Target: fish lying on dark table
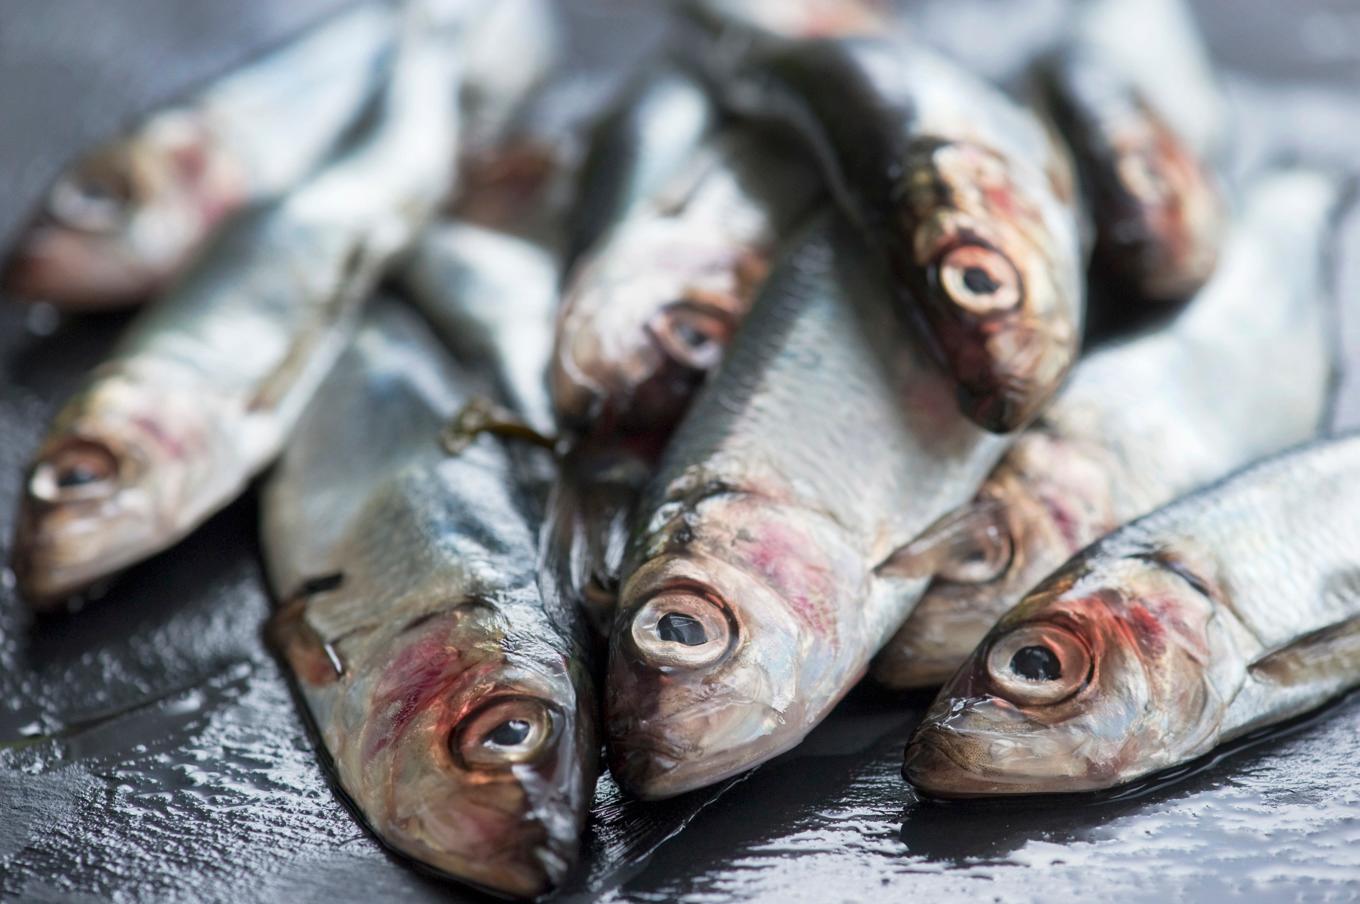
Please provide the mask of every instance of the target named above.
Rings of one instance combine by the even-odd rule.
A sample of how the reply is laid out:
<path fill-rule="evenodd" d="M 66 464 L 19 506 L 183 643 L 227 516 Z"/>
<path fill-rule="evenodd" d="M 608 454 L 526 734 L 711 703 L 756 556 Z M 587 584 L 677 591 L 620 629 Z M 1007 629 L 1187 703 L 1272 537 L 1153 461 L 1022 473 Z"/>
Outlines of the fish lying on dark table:
<path fill-rule="evenodd" d="M 344 792 L 383 843 L 429 867 L 496 892 L 529 898 L 553 889 L 571 866 L 595 777 L 597 754 L 594 696 L 578 613 L 538 590 L 532 499 L 525 492 L 511 457 L 498 438 L 484 435 L 454 454 L 440 441 L 445 429 L 471 397 L 492 390 L 485 379 L 457 367 L 415 315 L 391 304 L 375 310 L 307 411 L 264 495 L 263 536 L 272 585 L 283 605 L 272 631 L 290 665 Z"/>
<path fill-rule="evenodd" d="M 1104 789 L 1193 759 L 1234 738 L 1306 712 L 1360 683 L 1360 597 L 1354 584 L 1360 545 L 1360 439 L 1348 437 L 1303 448 L 1267 461 L 1127 525 L 1093 544 L 1045 580 L 1000 621 L 942 692 L 908 746 L 904 771 L 909 781 L 930 794 L 954 797 Z"/>

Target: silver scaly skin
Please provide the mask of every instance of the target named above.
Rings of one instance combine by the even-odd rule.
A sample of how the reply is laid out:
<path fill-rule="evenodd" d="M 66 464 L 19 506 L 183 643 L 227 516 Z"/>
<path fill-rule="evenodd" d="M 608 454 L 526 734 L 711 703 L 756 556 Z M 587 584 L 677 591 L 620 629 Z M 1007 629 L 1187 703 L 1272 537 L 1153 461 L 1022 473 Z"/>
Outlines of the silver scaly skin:
<path fill-rule="evenodd" d="M 566 261 L 569 268 L 629 216 L 633 208 L 662 188 L 706 138 L 715 126 L 716 111 L 701 82 L 684 68 L 668 60 L 657 67 L 649 67 L 631 78 L 589 128 L 566 226 Z"/>
<path fill-rule="evenodd" d="M 550 356 L 560 276 L 556 256 L 540 244 L 466 222 L 444 221 L 427 229 L 398 275 L 411 298 L 459 360 L 495 376 L 500 395 L 511 411 L 540 433 L 551 433 L 553 420 L 544 365 Z"/>
<path fill-rule="evenodd" d="M 235 497 L 278 453 L 297 417 L 350 336 L 363 302 L 388 262 L 412 243 L 445 190 L 456 145 L 455 72 L 449 43 L 461 31 L 458 19 L 439 19 L 434 28 L 422 17 L 410 22 L 425 31 L 403 46 L 381 115 L 353 148 L 286 197 L 236 220 L 161 301 L 134 321 L 111 357 L 59 414 L 35 457 L 22 501 L 13 561 L 23 594 L 36 606 L 47 606 L 176 542 Z"/>
<path fill-rule="evenodd" d="M 825 214 L 789 244 L 715 378 L 709 381 L 675 436 L 639 508 L 625 564 L 605 689 L 612 772 L 623 787 L 645 798 L 667 797 L 732 776 L 795 746 L 863 674 L 872 655 L 903 619 L 925 586 L 925 577 L 878 576 L 874 567 L 940 517 L 970 497 L 1008 442 L 979 429 L 959 414 L 951 389 L 908 328 L 893 312 L 886 276 L 854 230 Z"/>
<path fill-rule="evenodd" d="M 502 441 L 484 435 L 455 455 L 440 443 L 444 427 L 472 397 L 488 391 L 488 379 L 457 367 L 415 315 L 391 303 L 378 306 L 311 404 L 264 495 L 264 547 L 273 589 L 283 604 L 270 632 L 292 669 L 343 791 L 384 844 L 430 868 L 493 892 L 529 899 L 558 886 L 572 863 L 596 776 L 598 749 L 594 696 L 578 613 L 539 590 L 531 500 Z"/>
<path fill-rule="evenodd" d="M 957 796 L 1066 792 L 1107 788 L 1194 759 L 1226 741 L 1307 712 L 1360 682 L 1360 439 L 1354 436 L 1306 447 L 1267 461 L 1121 528 L 1089 547 L 1053 574 L 1002 619 L 941 693 L 907 748 L 904 775 L 930 795 Z"/>
<path fill-rule="evenodd" d="M 727 37 L 699 43 L 695 55 L 725 105 L 740 116 L 779 122 L 795 131 L 813 152 L 839 203 L 887 258 L 906 312 L 923 323 L 938 361 L 955 382 L 962 410 L 978 424 L 1001 433 L 1027 424 L 1058 389 L 1077 355 L 1085 310 L 1084 262 L 1071 162 L 1041 121 L 989 84 L 922 45 L 893 34 L 791 41 L 753 31 L 745 42 Z"/>
<path fill-rule="evenodd" d="M 366 4 L 346 13 L 205 88 L 197 96 L 150 117 L 129 134 L 84 156 L 50 189 L 44 211 L 15 249 L 3 275 L 5 288 L 20 297 L 76 308 L 123 306 L 141 302 L 166 284 L 230 215 L 290 188 L 319 166 L 372 101 L 389 73 L 397 39 L 398 16 L 389 4 Z"/>
<path fill-rule="evenodd" d="M 934 687 L 949 677 L 997 620 L 1043 577 L 1102 534 L 1235 469 L 1316 436 L 1326 418 L 1334 375 L 1334 299 L 1329 287 L 1328 240 L 1340 185 L 1330 177 L 1306 171 L 1284 171 L 1263 177 L 1249 192 L 1217 274 L 1179 318 L 1161 330 L 1098 351 L 1078 364 L 1068 385 L 1038 421 L 1022 435 L 983 486 L 942 555 L 934 584 L 874 664 L 873 677 L 892 687 Z"/>

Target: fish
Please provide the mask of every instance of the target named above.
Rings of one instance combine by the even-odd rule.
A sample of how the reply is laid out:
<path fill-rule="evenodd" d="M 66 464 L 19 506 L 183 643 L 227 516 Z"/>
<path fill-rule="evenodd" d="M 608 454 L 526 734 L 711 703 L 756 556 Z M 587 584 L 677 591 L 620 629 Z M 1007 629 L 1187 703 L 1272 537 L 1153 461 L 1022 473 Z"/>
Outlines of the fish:
<path fill-rule="evenodd" d="M 766 276 L 781 240 L 812 210 L 822 191 L 820 180 L 796 151 L 791 154 L 758 130 L 723 131 L 695 152 L 675 177 L 621 221 L 604 242 L 575 267 L 564 288 L 550 372 L 553 399 L 559 423 L 579 433 L 669 433 L 703 379 L 717 364 Z"/>
<path fill-rule="evenodd" d="M 412 243 L 444 193 L 457 140 L 456 63 L 448 47 L 461 31 L 460 18 L 414 6 L 409 42 L 402 48 L 381 114 L 348 151 L 293 191 L 235 220 L 163 298 L 134 319 L 112 354 L 57 414 L 27 473 L 12 561 L 21 592 L 37 609 L 56 609 L 73 594 L 177 542 L 241 493 L 251 479 L 276 457 L 303 407 L 352 334 L 365 299 L 389 262 Z"/>
<path fill-rule="evenodd" d="M 574 861 L 598 766 L 596 700 L 578 613 L 540 590 L 536 573 L 535 500 L 520 480 L 514 458 L 500 440 L 485 435 L 454 455 L 440 444 L 444 428 L 469 399 L 491 390 L 491 375 L 457 363 L 415 313 L 389 299 L 375 308 L 310 405 L 262 496 L 262 537 L 271 585 L 280 604 L 269 633 L 288 663 L 341 789 L 384 845 L 444 875 L 498 894 L 530 899 L 558 887 Z"/>
<path fill-rule="evenodd" d="M 498 395 L 508 410 L 529 428 L 547 436 L 553 432 L 554 420 L 545 372 L 553 344 L 553 324 L 559 297 L 560 264 L 551 248 L 517 235 L 458 220 L 444 220 L 426 229 L 397 275 L 408 296 L 462 363 L 494 376 Z"/>
<path fill-rule="evenodd" d="M 1299 169 L 1263 174 L 1248 190 L 1216 275 L 1176 321 L 1098 350 L 1078 364 L 1070 381 L 1040 419 L 1019 437 L 975 498 L 936 539 L 930 554 L 919 549 L 914 569 L 935 556 L 938 578 L 874 664 L 873 677 L 890 688 L 936 687 L 950 677 L 1000 617 L 1045 576 L 1102 534 L 1252 462 L 1317 436 L 1328 418 L 1338 363 L 1334 340 L 1336 313 L 1329 275 L 1331 226 L 1348 190 L 1344 182 L 1324 172 Z"/>
<path fill-rule="evenodd" d="M 14 249 L 0 278 L 5 290 L 20 298 L 48 302 L 64 308 L 87 309 L 133 306 L 160 291 L 234 214 L 293 187 L 329 158 L 377 97 L 390 72 L 397 39 L 398 15 L 390 5 L 369 3 L 339 15 L 292 42 L 231 73 L 187 99 L 155 113 L 128 133 L 78 158 L 49 189 L 42 211 Z"/>
<path fill-rule="evenodd" d="M 1094 261 L 1099 279 L 1137 302 L 1183 301 L 1193 296 L 1213 274 L 1226 226 L 1226 201 L 1210 161 L 1219 140 L 1212 132 L 1205 134 L 1202 123 L 1221 119 L 1222 98 L 1218 97 L 1205 50 L 1182 0 L 1155 0 L 1147 4 L 1116 0 L 1097 0 L 1079 6 L 1073 37 L 1040 68 L 1045 104 L 1073 152 L 1095 229 Z M 1180 111 L 1182 89 L 1203 106 L 1192 117 Z M 1173 90 L 1163 83 L 1167 70 L 1179 74 Z M 1130 39 L 1131 27 L 1148 36 Z M 1184 134 L 1173 122 L 1186 122 Z"/>
<path fill-rule="evenodd" d="M 565 263 L 569 270 L 641 202 L 658 191 L 715 128 L 717 112 L 701 81 L 683 65 L 667 60 L 656 66 L 647 66 L 630 78 L 586 129 L 585 146 L 565 227 Z"/>
<path fill-rule="evenodd" d="M 557 422 L 574 437 L 548 517 L 557 525 L 563 582 L 607 636 L 632 506 L 655 470 L 664 444 L 704 380 L 716 368 L 767 275 L 775 255 L 802 219 L 811 214 L 824 191 L 814 168 L 757 128 L 724 129 L 700 146 L 670 182 L 641 202 L 574 270 L 564 289 L 550 371 Z"/>
<path fill-rule="evenodd" d="M 480 4 L 460 49 L 464 56 L 461 99 L 464 123 L 461 153 L 474 156 L 503 143 L 522 105 L 535 93 L 560 59 L 564 41 L 557 6 L 550 0 L 497 0 L 491 3 L 475 0 Z"/>
<path fill-rule="evenodd" d="M 1308 712 L 1360 683 L 1360 602 L 1356 564 L 1360 556 L 1360 438 L 1353 435 L 1300 448 L 1254 466 L 1131 523 L 1096 542 L 1054 572 L 1001 619 L 932 705 L 907 747 L 903 774 L 926 794 L 949 797 L 1075 792 L 1110 788 L 1198 758 L 1221 744 Z"/>
<path fill-rule="evenodd" d="M 727 109 L 739 117 L 781 124 L 799 136 L 817 160 L 837 202 L 887 259 L 900 291 L 902 310 L 923 326 L 938 363 L 955 382 L 960 408 L 976 423 L 995 432 L 1012 432 L 1034 417 L 1061 384 L 1078 354 L 1085 310 L 1084 256 L 1071 161 L 1039 118 L 975 76 L 917 42 L 895 34 L 790 41 L 757 32 L 747 40 L 695 41 L 693 55 Z"/>
<path fill-rule="evenodd" d="M 663 798 L 717 782 L 757 765 L 799 743 L 859 678 L 925 587 L 927 579 L 877 575 L 875 567 L 947 512 L 968 501 L 1010 440 L 979 428 L 959 413 L 949 381 L 935 368 L 914 332 L 894 311 L 888 277 L 854 228 L 825 210 L 792 237 L 723 362 L 678 428 L 637 509 L 625 557 L 604 692 L 611 773 L 625 790 L 644 799 Z"/>

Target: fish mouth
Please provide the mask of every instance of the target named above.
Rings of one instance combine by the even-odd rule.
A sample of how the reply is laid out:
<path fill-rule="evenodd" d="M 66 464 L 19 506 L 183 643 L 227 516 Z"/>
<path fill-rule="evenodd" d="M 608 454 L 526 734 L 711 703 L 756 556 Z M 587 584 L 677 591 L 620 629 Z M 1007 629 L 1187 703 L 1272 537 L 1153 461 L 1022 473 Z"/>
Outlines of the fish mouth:
<path fill-rule="evenodd" d="M 977 777 L 964 754 L 955 747 L 950 735 L 932 726 L 923 726 L 906 748 L 902 770 L 903 778 L 915 788 L 928 796 L 946 798 L 965 798 L 1005 792 L 1005 786 L 995 786 Z"/>

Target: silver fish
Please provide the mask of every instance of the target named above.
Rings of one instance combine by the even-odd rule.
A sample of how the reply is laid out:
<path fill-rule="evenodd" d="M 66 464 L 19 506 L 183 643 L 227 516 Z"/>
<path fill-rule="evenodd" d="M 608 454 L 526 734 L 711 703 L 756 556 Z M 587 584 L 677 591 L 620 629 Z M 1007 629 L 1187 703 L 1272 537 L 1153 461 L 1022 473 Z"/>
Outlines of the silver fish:
<path fill-rule="evenodd" d="M 922 45 L 891 35 L 790 42 L 756 34 L 748 42 L 714 41 L 697 55 L 726 104 L 739 114 L 789 125 L 815 154 L 838 202 L 888 259 L 908 312 L 923 322 L 936 357 L 956 383 L 963 412 L 987 429 L 1004 433 L 1026 424 L 1058 389 L 1077 354 L 1085 309 L 1084 264 L 1071 163 L 1042 122 L 996 89 Z"/>
<path fill-rule="evenodd" d="M 1071 381 L 1037 423 L 1024 433 L 985 483 L 974 503 L 950 526 L 955 535 L 937 543 L 939 577 L 874 664 L 873 677 L 893 687 L 938 686 L 954 672 L 1000 616 L 1041 579 L 1091 541 L 1126 522 L 1253 461 L 1316 436 L 1326 419 L 1335 372 L 1334 301 L 1328 287 L 1328 236 L 1338 196 L 1337 181 L 1317 173 L 1288 171 L 1264 177 L 1250 190 L 1218 274 L 1178 319 L 1164 329 L 1098 351 L 1078 364 Z"/>
<path fill-rule="evenodd" d="M 740 128 L 720 132 L 698 149 L 670 182 L 643 202 L 582 260 L 565 287 L 550 372 L 558 422 L 579 435 L 564 464 L 548 517 L 556 526 L 564 584 L 607 635 L 632 507 L 656 467 L 663 445 L 708 374 L 716 367 L 764 281 L 778 249 L 823 193 L 820 179 L 808 164 L 756 129 Z"/>
<path fill-rule="evenodd" d="M 415 316 L 390 304 L 376 309 L 309 407 L 264 495 L 264 547 L 274 590 L 283 604 L 271 631 L 294 673 L 344 792 L 383 843 L 433 869 L 494 892 L 528 898 L 558 886 L 573 861 L 598 767 L 595 703 L 578 614 L 538 590 L 532 508 L 505 447 L 486 436 L 454 456 L 441 447 L 440 432 L 472 395 L 486 391 L 487 379 L 457 367 Z"/>
<path fill-rule="evenodd" d="M 341 15 L 290 44 L 230 74 L 183 103 L 153 115 L 129 134 L 79 159 L 48 192 L 45 209 L 9 259 L 3 278 L 6 289 L 19 296 L 72 307 L 106 307 L 138 303 L 162 287 L 233 213 L 294 186 L 332 153 L 346 130 L 357 122 L 390 70 L 397 34 L 397 14 L 389 4 L 366 4 Z"/>
<path fill-rule="evenodd" d="M 388 262 L 408 246 L 443 195 L 456 142 L 455 67 L 448 46 L 461 29 L 456 19 L 437 21 L 403 48 L 381 117 L 351 151 L 279 201 L 238 219 L 163 299 L 133 323 L 113 355 L 59 414 L 35 457 L 22 499 L 13 563 L 25 596 L 37 606 L 50 605 L 93 582 L 173 544 L 238 495 L 252 478 L 276 456 L 303 407 L 349 338 L 365 298 Z"/>
<path fill-rule="evenodd" d="M 414 302 L 461 361 L 493 375 L 509 410 L 542 434 L 552 433 L 553 420 L 545 370 L 553 342 L 553 321 L 559 295 L 560 272 L 557 259 L 549 250 L 533 242 L 468 223 L 447 220 L 427 230 L 399 275 Z"/>
<path fill-rule="evenodd" d="M 1142 518 L 1096 542 L 1049 577 L 1003 618 L 943 691 L 910 742 L 904 768 L 908 780 L 930 794 L 957 796 L 1076 791 L 1107 788 L 1193 759 L 1232 739 L 1311 710 L 1360 682 L 1360 596 L 1356 564 L 1360 557 L 1360 438 L 1350 437 L 1279 456 Z"/>
<path fill-rule="evenodd" d="M 701 381 L 717 364 L 765 278 L 780 243 L 809 211 L 822 192 L 820 180 L 806 162 L 758 131 L 747 128 L 723 131 L 693 153 L 675 177 L 645 199 L 575 268 L 564 290 L 550 374 L 558 421 L 580 433 L 653 432 L 664 436 L 676 423 Z"/>
<path fill-rule="evenodd" d="M 681 166 L 715 126 L 715 109 L 701 82 L 683 67 L 669 62 L 654 68 L 648 67 L 626 83 L 607 108 L 589 128 L 584 158 L 580 165 L 575 196 L 566 227 L 566 260 L 570 267 L 627 216 L 634 206 L 657 191 Z"/>
<path fill-rule="evenodd" d="M 1221 118 L 1222 100 L 1217 97 L 1204 50 L 1182 0 L 1094 0 L 1080 6 L 1072 40 L 1044 66 L 1044 93 L 1051 111 L 1074 153 L 1097 234 L 1094 255 L 1098 278 L 1115 285 L 1139 302 L 1189 299 L 1208 279 L 1216 265 L 1226 223 L 1225 202 L 1209 160 L 1217 137 L 1204 133 L 1203 122 Z M 1182 92 L 1200 100 L 1201 110 L 1193 117 L 1181 111 Z M 1167 70 L 1181 75 L 1171 96 L 1162 81 Z M 1135 22 L 1149 37 L 1132 41 L 1126 29 Z M 1180 133 L 1171 120 L 1184 121 L 1190 132 Z M 1130 45 L 1144 49 L 1144 58 L 1124 48 Z M 1186 84 L 1192 78 L 1204 79 L 1205 84 Z"/>
<path fill-rule="evenodd" d="M 461 101 L 464 113 L 463 152 L 474 155 L 502 142 L 522 104 L 531 96 L 559 60 L 564 40 L 557 5 L 551 0 L 480 0 L 481 10 L 471 25 L 463 45 L 464 63 Z"/>
<path fill-rule="evenodd" d="M 612 773 L 627 790 L 647 798 L 664 797 L 715 782 L 756 765 L 797 744 L 863 674 L 871 657 L 904 617 L 927 582 L 919 578 L 879 577 L 874 567 L 934 521 L 969 498 L 1008 442 L 978 428 L 959 414 L 950 383 L 939 374 L 910 330 L 894 314 L 886 277 L 852 228 L 821 215 L 781 258 L 718 374 L 709 382 L 679 429 L 641 505 L 626 560 L 606 686 L 606 711 Z"/>

